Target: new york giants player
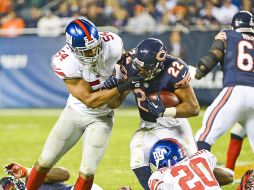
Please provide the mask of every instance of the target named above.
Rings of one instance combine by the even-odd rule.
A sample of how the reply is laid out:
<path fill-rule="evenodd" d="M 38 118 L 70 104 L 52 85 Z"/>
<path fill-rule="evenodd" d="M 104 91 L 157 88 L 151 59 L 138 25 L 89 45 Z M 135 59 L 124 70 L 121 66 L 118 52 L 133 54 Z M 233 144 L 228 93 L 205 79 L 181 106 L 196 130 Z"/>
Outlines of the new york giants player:
<path fill-rule="evenodd" d="M 130 144 L 131 158 L 130 165 L 131 167 L 144 189 L 148 190 L 148 180 L 152 172 L 149 165 L 149 152 L 154 143 L 163 138 L 174 137 L 182 143 L 186 149 L 188 155 L 192 154 L 197 151 L 191 128 L 186 119 L 175 119 L 178 118 L 184 118 L 198 115 L 199 111 L 199 105 L 193 90 L 189 83 L 190 77 L 188 66 L 181 59 L 168 55 L 166 48 L 160 39 L 149 38 L 139 43 L 137 47 L 133 50 L 124 54 L 119 62 L 121 71 L 125 80 L 136 75 L 144 77 L 144 81 L 136 84 L 132 89 L 135 96 L 140 115 L 140 124 L 139 128 L 135 133 Z M 159 97 L 155 102 L 148 98 L 150 93 L 159 92 L 162 90 L 173 92 L 178 96 L 181 101 L 181 103 L 175 107 L 167 108 L 165 109 Z M 109 84 L 115 84 L 110 77 L 106 82 L 106 87 L 115 86 Z"/>
<path fill-rule="evenodd" d="M 217 160 L 211 153 L 206 150 L 202 150 L 197 152 L 191 156 L 187 157 L 184 147 L 176 140 L 171 138 L 166 139 L 162 139 L 155 143 L 151 150 L 150 155 L 150 163 L 158 169 L 151 176 L 148 183 L 151 190 L 188 190 L 192 189 L 205 190 L 219 190 L 221 189 L 213 173 Z"/>
<path fill-rule="evenodd" d="M 237 122 L 242 125 L 245 129 L 253 151 L 254 151 L 254 132 L 253 128 L 254 122 L 254 104 L 252 95 L 254 92 L 254 64 L 253 60 L 254 54 L 254 23 L 253 16 L 250 12 L 244 11 L 239 11 L 233 18 L 231 24 L 232 30 L 226 30 L 219 33 L 207 55 L 201 58 L 198 64 L 195 78 L 200 79 L 210 72 L 216 64 L 220 61 L 223 73 L 223 89 L 211 105 L 207 109 L 202 122 L 202 128 L 197 132 L 196 137 L 198 149 L 205 149 L 210 151 L 211 147 L 215 142 L 217 138 L 218 138 Z"/>
<path fill-rule="evenodd" d="M 47 139 L 41 154 L 37 162 L 33 168 L 27 182 L 26 188 L 29 190 L 37 190 L 43 182 L 50 168 L 70 149 L 71 149 L 82 136 L 83 143 L 82 158 L 78 177 L 74 189 L 90 190 L 93 183 L 94 174 L 97 166 L 102 158 L 108 144 L 111 131 L 113 124 L 113 112 L 112 108 L 118 107 L 126 95 L 124 91 L 131 87 L 132 83 L 130 79 L 116 88 L 102 90 L 103 84 L 106 78 L 113 74 L 114 70 L 115 64 L 120 58 L 123 51 L 123 46 L 121 38 L 117 35 L 111 32 L 105 32 L 99 33 L 94 24 L 87 20 L 81 19 L 76 19 L 69 23 L 66 29 L 66 45 L 54 56 L 52 66 L 55 72 L 64 82 L 70 93 L 66 106 Z"/>

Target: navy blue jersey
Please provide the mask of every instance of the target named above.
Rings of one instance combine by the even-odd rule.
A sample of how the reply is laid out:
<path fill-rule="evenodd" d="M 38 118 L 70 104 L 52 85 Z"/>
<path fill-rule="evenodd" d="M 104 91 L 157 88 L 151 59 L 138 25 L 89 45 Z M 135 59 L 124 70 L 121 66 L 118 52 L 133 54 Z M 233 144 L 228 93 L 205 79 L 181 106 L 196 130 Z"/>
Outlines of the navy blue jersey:
<path fill-rule="evenodd" d="M 223 77 L 223 86 L 226 87 L 230 86 L 241 85 L 254 86 L 254 35 L 244 34 L 236 32 L 232 30 L 227 30 L 223 32 L 225 32 L 227 37 L 226 42 L 226 48 L 222 65 L 222 69 L 224 74 Z"/>
<path fill-rule="evenodd" d="M 188 67 L 185 62 L 178 58 L 167 55 L 166 59 L 164 62 L 164 69 L 153 79 L 148 81 L 144 81 L 139 88 L 133 90 L 134 96 L 135 94 L 136 103 L 139 109 L 140 116 L 143 120 L 151 122 L 156 122 L 157 117 L 150 113 L 147 104 L 147 98 L 151 93 L 155 92 L 159 92 L 163 90 L 174 92 L 175 88 L 180 88 L 188 84 L 190 80 L 190 76 Z M 129 56 L 124 63 L 121 63 L 121 71 L 125 79 L 131 76 L 136 75 L 134 74 L 138 72 L 133 68 L 131 60 Z"/>

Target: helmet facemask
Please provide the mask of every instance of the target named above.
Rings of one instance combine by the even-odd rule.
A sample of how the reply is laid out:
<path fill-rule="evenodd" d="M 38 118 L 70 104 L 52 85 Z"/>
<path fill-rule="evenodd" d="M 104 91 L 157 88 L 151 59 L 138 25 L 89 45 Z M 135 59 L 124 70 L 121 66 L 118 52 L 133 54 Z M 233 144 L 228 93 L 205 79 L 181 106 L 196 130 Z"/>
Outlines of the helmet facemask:
<path fill-rule="evenodd" d="M 135 57 L 132 64 L 134 69 L 138 70 L 139 75 L 145 78 L 143 79 L 146 81 L 147 81 L 155 78 L 163 69 L 163 63 L 161 62 L 157 62 L 155 66 L 151 67 L 148 67 L 144 66 L 144 62 L 140 61 L 136 58 Z"/>
<path fill-rule="evenodd" d="M 101 58 L 103 51 L 102 41 L 100 40 L 96 46 L 90 48 L 82 47 L 78 47 L 72 48 L 76 56 L 82 64 L 83 64 L 90 67 L 95 67 L 97 62 Z"/>

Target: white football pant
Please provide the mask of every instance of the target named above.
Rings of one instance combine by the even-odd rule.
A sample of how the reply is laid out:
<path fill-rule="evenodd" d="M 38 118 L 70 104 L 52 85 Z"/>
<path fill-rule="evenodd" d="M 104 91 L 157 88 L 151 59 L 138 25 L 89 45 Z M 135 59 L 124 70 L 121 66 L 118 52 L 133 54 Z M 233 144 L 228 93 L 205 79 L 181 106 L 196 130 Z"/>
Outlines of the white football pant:
<path fill-rule="evenodd" d="M 95 117 L 82 114 L 73 110 L 70 106 L 66 106 L 58 120 L 48 136 L 40 157 L 38 161 L 40 165 L 47 168 L 51 168 L 65 153 L 75 145 L 82 135 L 83 144 L 82 145 L 82 158 L 81 162 L 80 171 L 81 172 L 87 175 L 90 175 L 95 173 L 96 168 L 105 152 L 106 148 L 108 144 L 111 131 L 113 124 L 113 112 L 105 116 Z"/>
<path fill-rule="evenodd" d="M 161 124 L 157 123 L 146 122 L 141 120 L 140 128 L 135 132 L 130 144 L 131 159 L 130 163 L 130 167 L 133 169 L 145 166 L 149 166 L 149 157 L 150 151 L 152 147 L 158 140 L 168 138 L 172 138 L 178 140 L 184 147 L 186 151 L 187 155 L 191 155 L 195 153 L 197 149 L 192 130 L 187 119 L 177 119 L 179 124 L 174 125 L 170 125 L 171 121 L 170 120 L 173 118 L 169 118 L 168 126 L 165 125 L 168 123 L 163 124 L 161 121 Z M 167 119 L 166 117 L 162 119 Z"/>

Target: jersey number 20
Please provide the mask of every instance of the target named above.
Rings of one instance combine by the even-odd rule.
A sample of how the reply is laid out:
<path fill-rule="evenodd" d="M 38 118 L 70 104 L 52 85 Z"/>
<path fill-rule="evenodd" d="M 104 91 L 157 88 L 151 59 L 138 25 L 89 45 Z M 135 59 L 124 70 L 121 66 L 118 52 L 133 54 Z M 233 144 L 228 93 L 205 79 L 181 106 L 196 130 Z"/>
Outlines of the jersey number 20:
<path fill-rule="evenodd" d="M 187 174 L 179 179 L 179 184 L 183 190 L 205 190 L 205 187 L 211 187 L 219 185 L 209 167 L 208 163 L 207 162 L 204 158 L 199 157 L 191 160 L 189 165 L 180 165 L 173 167 L 171 171 L 171 175 L 174 177 L 178 176 L 180 173 L 185 172 L 183 173 Z M 193 179 L 195 175 L 199 177 L 199 180 L 195 180 L 192 188 L 187 184 L 187 182 L 193 180 Z M 204 174 L 204 170 L 206 170 L 205 174 L 206 173 L 209 173 L 209 178 Z"/>

